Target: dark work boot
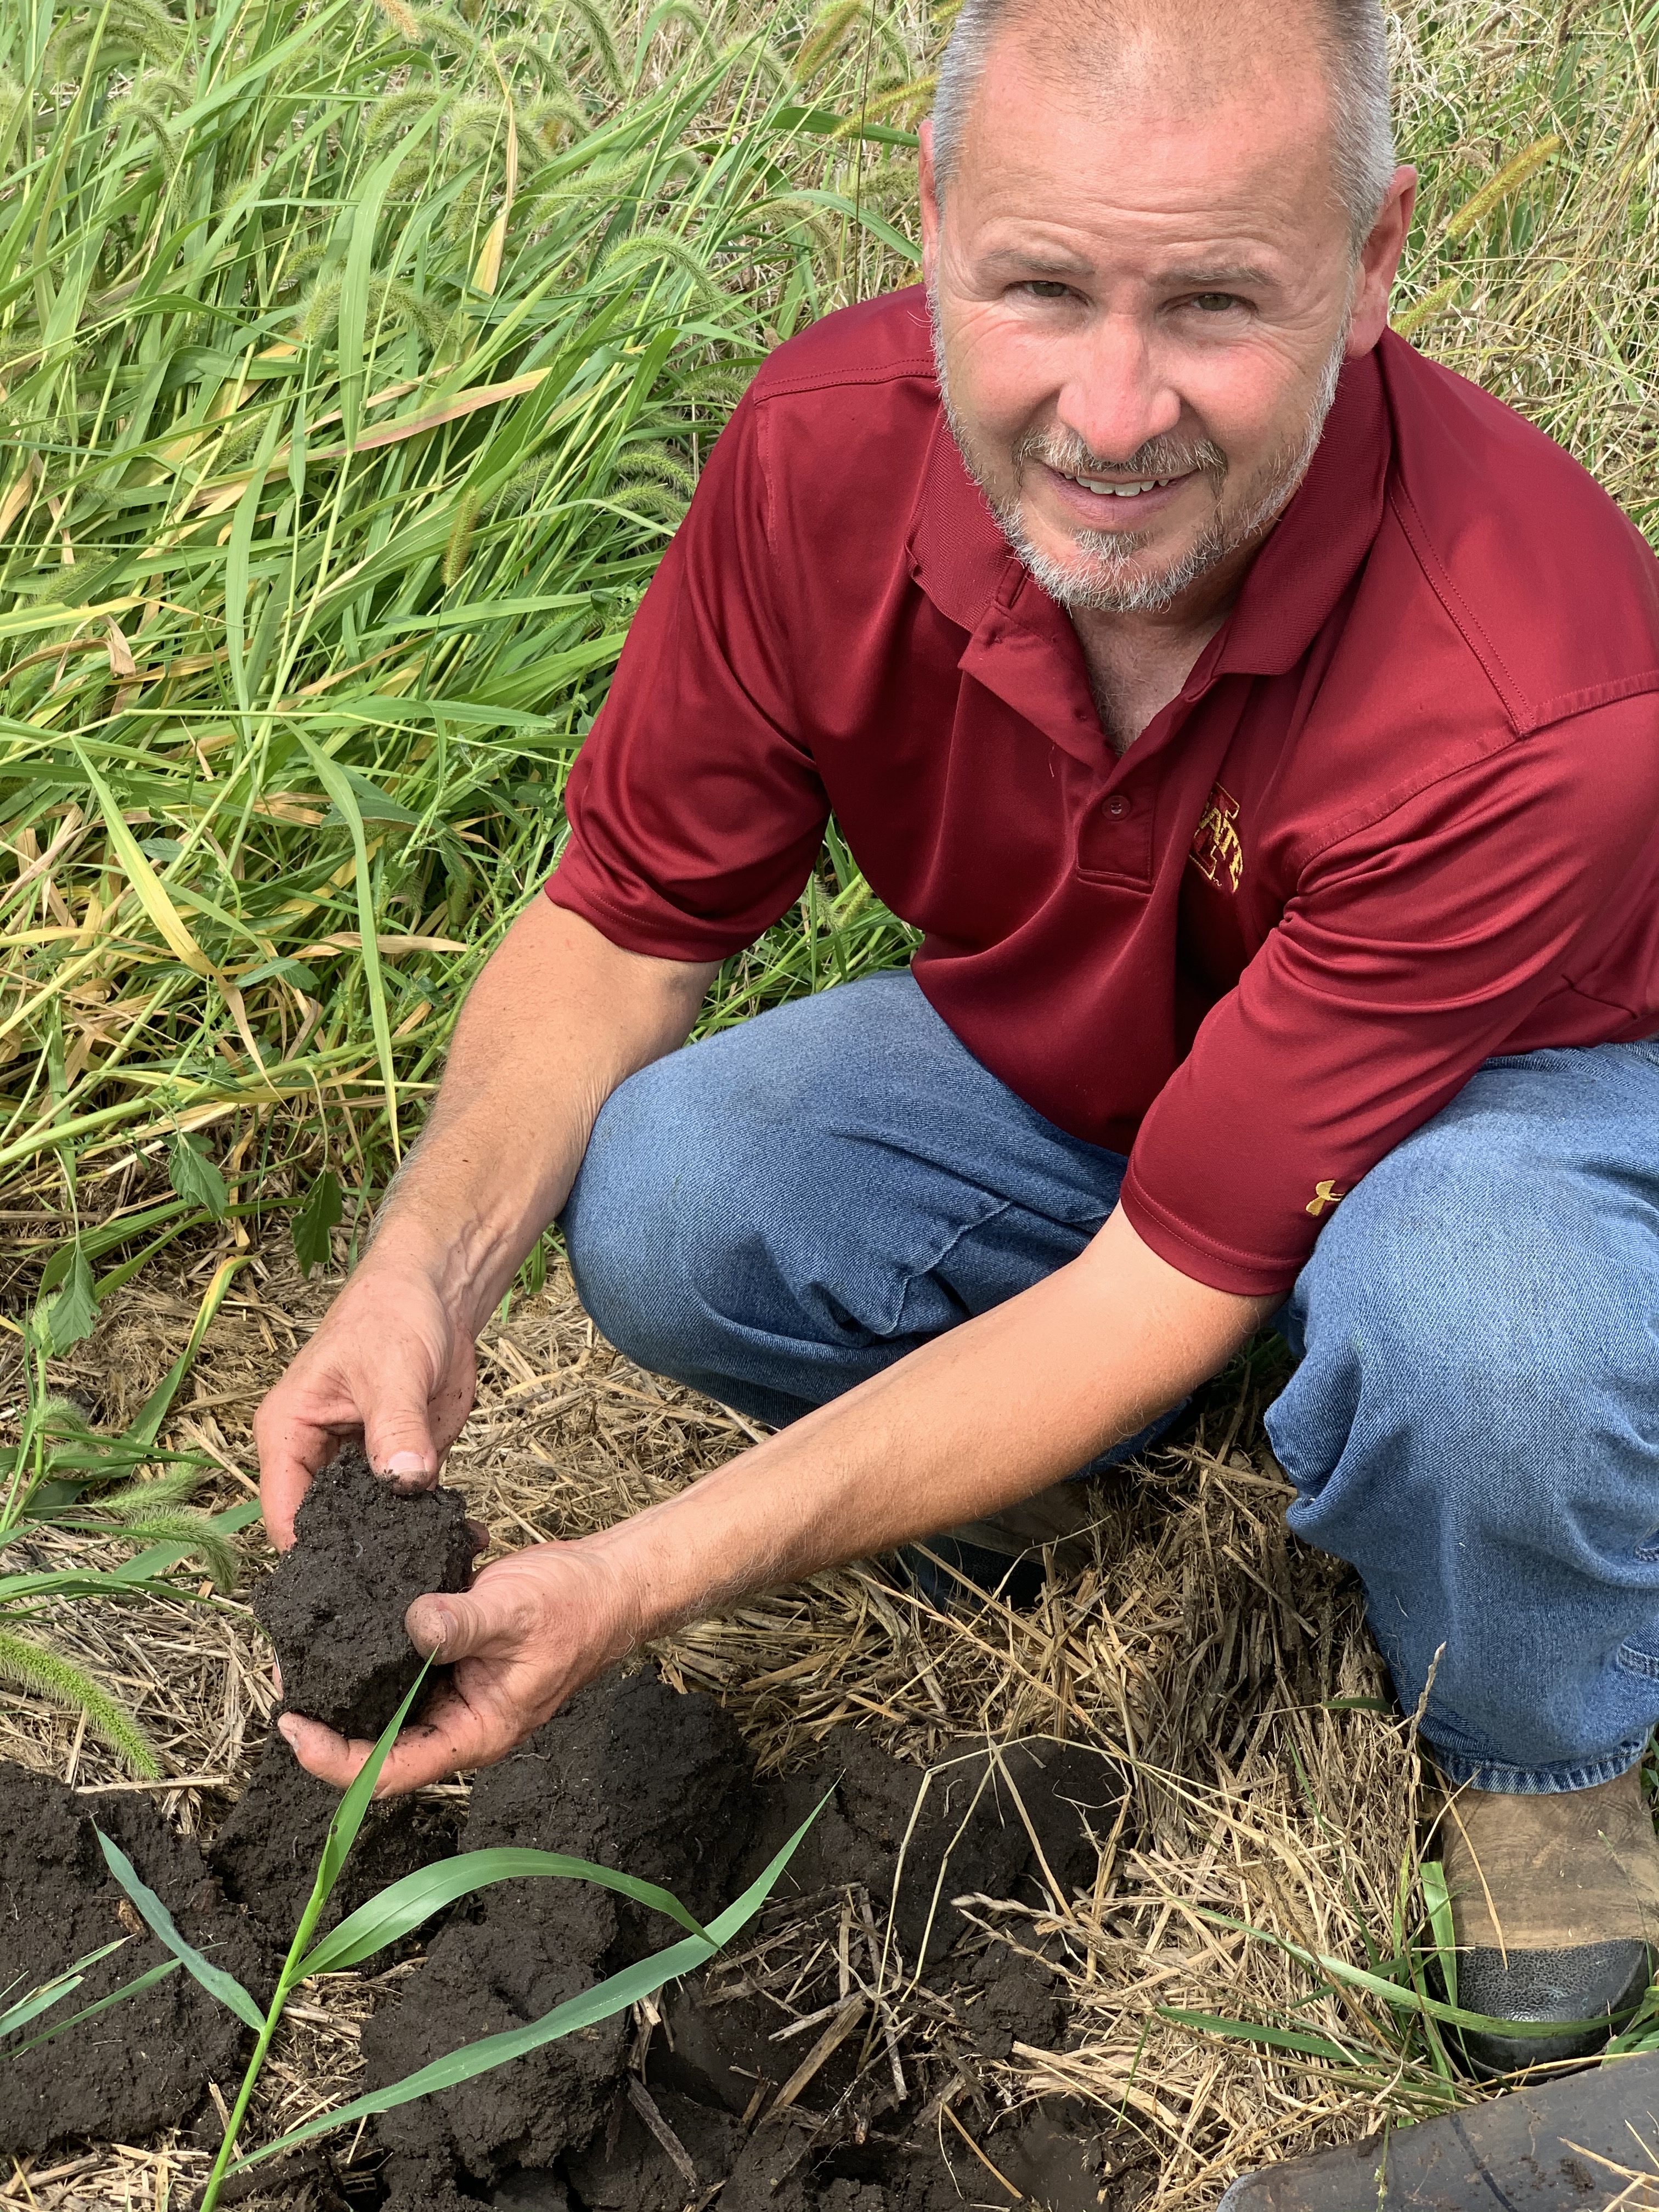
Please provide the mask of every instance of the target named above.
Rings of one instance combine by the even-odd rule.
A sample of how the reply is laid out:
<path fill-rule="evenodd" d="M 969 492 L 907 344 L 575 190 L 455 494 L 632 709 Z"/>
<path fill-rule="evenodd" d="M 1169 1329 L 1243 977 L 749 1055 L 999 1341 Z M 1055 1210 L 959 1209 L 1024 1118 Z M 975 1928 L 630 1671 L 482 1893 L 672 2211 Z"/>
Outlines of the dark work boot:
<path fill-rule="evenodd" d="M 1650 1982 L 1650 1944 L 1659 1945 L 1659 1841 L 1634 1768 L 1613 1781 L 1577 1792 L 1516 1796 L 1463 1788 L 1449 1790 L 1441 1819 L 1440 1838 L 1457 1951 L 1457 2002 L 1461 2008 L 1518 2023 L 1563 2023 L 1559 2035 L 1505 2035 L 1498 2031 L 1452 2030 L 1475 2075 L 1489 2080 L 1539 2064 L 1593 2056 L 1637 2008 Z"/>

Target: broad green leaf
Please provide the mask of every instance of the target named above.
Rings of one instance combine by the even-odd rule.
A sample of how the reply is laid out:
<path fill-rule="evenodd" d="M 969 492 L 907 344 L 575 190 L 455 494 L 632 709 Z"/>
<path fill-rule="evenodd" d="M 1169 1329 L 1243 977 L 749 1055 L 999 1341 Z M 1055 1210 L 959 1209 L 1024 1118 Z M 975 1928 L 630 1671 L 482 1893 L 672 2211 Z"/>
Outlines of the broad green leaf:
<path fill-rule="evenodd" d="M 467 2081 L 577 2030 L 611 2017 L 704 1964 L 748 1923 L 760 1909 L 822 1808 L 826 1797 L 793 1835 L 755 1881 L 708 1926 L 707 1938 L 690 1937 L 611 1977 L 588 1991 L 519 2028 L 480 2039 L 427 2065 L 409 2076 L 306 2123 L 233 2166 L 231 2172 L 240 2171 L 317 2136 Z"/>
<path fill-rule="evenodd" d="M 180 1969 L 181 1960 L 175 1958 L 161 1962 L 129 1983 L 62 2021 L 19 2046 L 13 2055 L 18 2057 L 96 2017 L 125 2000 L 140 1995 Z"/>
<path fill-rule="evenodd" d="M 308 1277 L 314 1267 L 331 1265 L 332 1251 L 330 1232 L 343 1218 L 343 1206 L 339 1184 L 331 1170 L 325 1169 L 314 1182 L 303 1206 L 292 1219 L 291 1232 L 294 1248 L 303 1274 Z"/>
<path fill-rule="evenodd" d="M 191 1204 L 204 1208 L 214 1220 L 222 1219 L 228 1200 L 226 1184 L 217 1166 L 190 1137 L 180 1135 L 169 1149 L 168 1177 L 175 1192 Z"/>
<path fill-rule="evenodd" d="M 456 1899 L 507 1880 L 556 1877 L 585 1880 L 665 1914 L 702 1940 L 708 1942 L 708 1932 L 669 1892 L 655 1885 L 576 1857 L 530 1849 L 499 1848 L 461 1854 L 420 1869 L 397 1881 L 340 1923 L 300 1965 L 299 1974 L 307 1976 L 353 1966 L 404 1936 Z"/>
<path fill-rule="evenodd" d="M 63 1285 L 45 1308 L 43 1318 L 53 1353 L 59 1357 L 93 1333 L 98 1316 L 90 1265 L 77 1238 Z"/>
<path fill-rule="evenodd" d="M 210 1962 L 180 1935 L 162 1900 L 142 1881 L 125 1854 L 94 1824 L 106 1864 L 147 1924 L 204 1989 L 257 2032 L 264 2026 L 264 2014 L 250 1994 L 228 1972 Z"/>

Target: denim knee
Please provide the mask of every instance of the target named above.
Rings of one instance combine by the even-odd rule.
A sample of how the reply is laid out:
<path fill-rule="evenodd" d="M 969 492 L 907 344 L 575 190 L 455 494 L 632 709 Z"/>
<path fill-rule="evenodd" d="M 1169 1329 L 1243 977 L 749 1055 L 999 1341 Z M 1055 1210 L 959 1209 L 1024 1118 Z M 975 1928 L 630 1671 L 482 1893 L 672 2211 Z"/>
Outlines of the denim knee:
<path fill-rule="evenodd" d="M 1285 1470 L 1310 1494 L 1336 1466 L 1364 1398 L 1367 1425 L 1383 1424 L 1402 1453 L 1426 1447 L 1448 1478 L 1471 1459 L 1504 1462 L 1514 1508 L 1571 1507 L 1598 1431 L 1625 1425 L 1651 1394 L 1651 1320 L 1632 1302 L 1628 1273 L 1609 1246 L 1606 1219 L 1583 1184 L 1544 1174 L 1525 1157 L 1504 1157 L 1473 1137 L 1462 1143 L 1455 1123 L 1434 1142 L 1402 1146 L 1358 1186 L 1325 1229 L 1290 1301 L 1288 1332 L 1304 1358 L 1278 1413 L 1290 1454 Z"/>
<path fill-rule="evenodd" d="M 572 1274 L 583 1308 L 606 1340 L 642 1367 L 673 1376 L 694 1364 L 702 1301 L 697 1287 L 709 1276 L 699 1249 L 698 1224 L 708 1218 L 698 1185 L 709 1171 L 707 1153 L 677 1105 L 674 1060 L 670 1059 L 642 1070 L 620 1085 L 602 1108 L 560 1220 Z"/>
<path fill-rule="evenodd" d="M 1659 1222 L 1644 1185 L 1596 1135 L 1590 1113 L 1513 1111 L 1514 1072 L 1499 1065 L 1358 1183 L 1322 1233 L 1285 1313 L 1285 1332 L 1303 1358 L 1267 1422 L 1275 1449 L 1299 1493 L 1287 1516 L 1297 1534 L 1355 1565 L 1365 1583 L 1371 1624 L 1408 1711 L 1434 1678 L 1423 1729 L 1453 1778 L 1514 1790 L 1584 1788 L 1630 1764 L 1656 1715 L 1645 1654 L 1659 1651 Z"/>

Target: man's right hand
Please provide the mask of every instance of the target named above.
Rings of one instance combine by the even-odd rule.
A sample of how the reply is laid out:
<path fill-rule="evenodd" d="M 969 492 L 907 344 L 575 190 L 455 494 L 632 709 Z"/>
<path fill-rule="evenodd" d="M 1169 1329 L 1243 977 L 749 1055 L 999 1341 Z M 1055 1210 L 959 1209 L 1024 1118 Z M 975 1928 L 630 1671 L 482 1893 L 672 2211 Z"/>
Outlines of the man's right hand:
<path fill-rule="evenodd" d="M 429 1490 L 472 1405 L 476 1380 L 472 1337 L 419 1263 L 377 1247 L 363 1260 L 317 1331 L 258 1408 L 254 1423 L 264 1517 L 273 1542 L 282 1550 L 293 1542 L 293 1518 L 315 1474 L 360 1431 L 371 1467 L 404 1491 Z"/>

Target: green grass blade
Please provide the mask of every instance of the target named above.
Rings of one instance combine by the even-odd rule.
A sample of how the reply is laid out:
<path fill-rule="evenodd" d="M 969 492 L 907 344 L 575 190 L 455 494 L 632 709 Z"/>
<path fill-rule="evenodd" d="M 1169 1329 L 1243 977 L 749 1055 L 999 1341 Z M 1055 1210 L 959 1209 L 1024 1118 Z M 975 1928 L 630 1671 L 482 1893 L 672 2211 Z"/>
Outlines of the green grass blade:
<path fill-rule="evenodd" d="M 1156 2008 L 1158 2018 L 1207 2033 L 1247 2041 L 1262 2047 L 1316 2057 L 1347 2065 L 1366 2063 L 1372 2055 L 1346 2048 L 1327 2038 L 1307 2033 L 1161 2005 Z"/>
<path fill-rule="evenodd" d="M 394 1152 L 398 1150 L 397 1083 L 376 925 L 373 889 L 362 809 L 349 780 L 336 762 L 301 730 L 298 740 L 336 808 L 349 824 L 353 845 L 358 924 L 365 979 L 368 995 L 372 1025 L 384 1085 L 386 1109 Z"/>
<path fill-rule="evenodd" d="M 398 1735 L 421 1692 L 434 1660 L 428 1656 L 404 1698 L 383 1730 L 368 1759 L 344 1793 L 329 1828 L 312 1894 L 290 1954 L 290 1960 L 297 1955 L 333 1888 L 363 1822 L 379 1778 Z"/>
<path fill-rule="evenodd" d="M 1425 1995 L 1407 1984 L 1399 1983 L 1328 1955 L 1315 1954 L 1293 1942 L 1205 1907 L 1196 1907 L 1199 1917 L 1279 1949 L 1327 1978 L 1377 1999 L 1394 2010 L 1424 2015 L 1445 2025 L 1520 2038 L 1544 2039 L 1579 2029 L 1588 2031 L 1601 2024 L 1595 2021 L 1508 2021 L 1472 2012 Z"/>
<path fill-rule="evenodd" d="M 204 1990 L 257 2032 L 263 2027 L 264 2015 L 250 1994 L 228 1972 L 213 1964 L 182 1937 L 162 1900 L 144 1883 L 123 1851 L 94 1825 L 94 1831 L 109 1869 L 149 1927 Z"/>
<path fill-rule="evenodd" d="M 63 2033 L 96 2017 L 125 2000 L 140 1995 L 178 1971 L 183 1962 L 175 1958 L 162 1961 L 143 1974 L 23 2044 L 11 2056 L 20 2057 L 26 2051 L 39 2047 Z"/>
<path fill-rule="evenodd" d="M 1457 1951 L 1450 1903 L 1443 1863 L 1438 1861 L 1424 1861 L 1420 1868 L 1420 1883 L 1425 1906 L 1434 1937 L 1436 1954 L 1449 2001 L 1455 2007 L 1458 2002 Z"/>
<path fill-rule="evenodd" d="M 245 1258 L 233 1258 L 224 1262 L 216 1272 L 204 1293 L 185 1348 L 123 1434 L 120 1441 L 131 1450 L 143 1449 L 153 1444 L 179 1388 L 194 1360 L 204 1336 L 235 1274 L 246 1261 Z"/>
<path fill-rule="evenodd" d="M 301 1963 L 296 1972 L 301 1978 L 352 1966 L 397 1940 L 459 1898 L 507 1880 L 551 1877 L 584 1880 L 665 1915 L 702 1941 L 710 1942 L 709 1933 L 671 1893 L 650 1882 L 567 1855 L 528 1849 L 500 1848 L 459 1855 L 422 1869 L 397 1881 L 340 1923 Z"/>
<path fill-rule="evenodd" d="M 467 2081 L 577 2030 L 611 2017 L 707 1962 L 758 1912 L 805 1835 L 822 1809 L 827 1796 L 793 1835 L 755 1881 L 708 1926 L 707 1938 L 690 1937 L 618 1973 L 526 2026 L 470 2044 L 392 2084 L 319 2116 L 236 2163 L 229 2171 L 237 2172 L 317 2136 Z"/>
<path fill-rule="evenodd" d="M 252 543 L 268 470 L 283 422 L 279 411 L 272 410 L 253 461 L 248 483 L 236 507 L 228 550 L 225 586 L 226 646 L 237 703 L 244 715 L 250 712 L 251 702 L 246 654 L 245 621 Z"/>
<path fill-rule="evenodd" d="M 129 1938 L 122 1936 L 80 1959 L 67 1969 L 0 2014 L 0 2037 L 14 2033 L 72 1993 L 84 1978 L 84 1970 L 119 1949 Z"/>

